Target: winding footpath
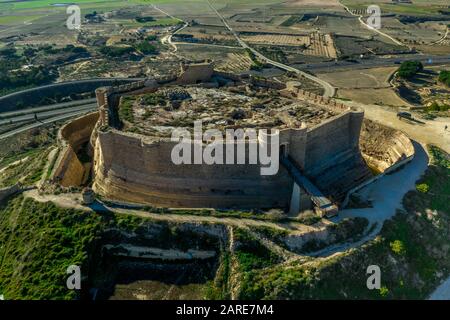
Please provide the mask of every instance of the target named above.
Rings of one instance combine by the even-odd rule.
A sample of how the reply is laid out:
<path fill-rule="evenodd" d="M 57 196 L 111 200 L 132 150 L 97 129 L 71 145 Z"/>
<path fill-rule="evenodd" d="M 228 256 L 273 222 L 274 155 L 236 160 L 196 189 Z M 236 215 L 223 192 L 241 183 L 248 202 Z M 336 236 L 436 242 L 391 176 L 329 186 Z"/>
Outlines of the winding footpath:
<path fill-rule="evenodd" d="M 189 26 L 189 23 L 179 18 L 175 17 L 174 16 L 159 8 L 154 5 L 152 5 L 153 8 L 158 11 L 175 20 L 177 20 L 183 23 L 183 26 L 175 30 L 174 32 L 170 33 L 162 38 L 161 41 L 162 44 L 171 46 L 174 49 L 172 53 L 176 54 L 175 53 L 179 50 L 178 49 L 176 45 L 177 44 L 172 41 L 172 37 L 176 34 L 180 32 L 184 29 Z"/>

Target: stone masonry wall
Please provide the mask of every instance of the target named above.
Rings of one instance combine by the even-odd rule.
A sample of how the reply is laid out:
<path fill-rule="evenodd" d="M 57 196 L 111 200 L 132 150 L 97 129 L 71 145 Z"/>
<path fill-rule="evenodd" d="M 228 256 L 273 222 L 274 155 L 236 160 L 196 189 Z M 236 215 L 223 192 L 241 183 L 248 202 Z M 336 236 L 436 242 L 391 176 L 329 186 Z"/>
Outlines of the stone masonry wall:
<path fill-rule="evenodd" d="M 95 191 L 102 195 L 124 201 L 146 203 L 157 206 L 177 207 L 258 208 L 287 207 L 290 199 L 293 181 L 284 168 L 280 168 L 278 175 L 268 176 L 261 176 L 259 165 L 244 164 L 240 165 L 174 165 L 171 159 L 171 152 L 175 143 L 165 140 L 153 140 L 140 136 L 110 129 L 106 132 L 99 132 L 96 144 L 94 166 L 95 181 L 93 187 Z"/>

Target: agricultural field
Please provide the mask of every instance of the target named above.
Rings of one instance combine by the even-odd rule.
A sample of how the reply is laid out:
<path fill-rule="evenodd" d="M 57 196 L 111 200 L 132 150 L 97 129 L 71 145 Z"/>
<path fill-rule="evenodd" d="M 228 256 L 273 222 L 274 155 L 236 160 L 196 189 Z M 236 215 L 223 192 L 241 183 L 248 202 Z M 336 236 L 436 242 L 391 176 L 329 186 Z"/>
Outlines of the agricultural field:
<path fill-rule="evenodd" d="M 390 88 L 382 88 L 378 89 L 338 89 L 338 97 L 344 99 L 350 100 L 364 104 L 372 104 L 381 106 L 396 107 L 409 107 L 410 105 L 408 102 L 400 98 L 394 90 Z"/>
<path fill-rule="evenodd" d="M 318 76 L 323 79 L 324 79 L 332 84 L 337 88 L 346 89 L 376 88 L 383 88 L 390 87 L 389 81 L 392 75 L 398 68 L 396 67 L 383 67 L 381 68 L 377 68 L 357 70 L 333 71 L 335 72 L 319 73 Z"/>

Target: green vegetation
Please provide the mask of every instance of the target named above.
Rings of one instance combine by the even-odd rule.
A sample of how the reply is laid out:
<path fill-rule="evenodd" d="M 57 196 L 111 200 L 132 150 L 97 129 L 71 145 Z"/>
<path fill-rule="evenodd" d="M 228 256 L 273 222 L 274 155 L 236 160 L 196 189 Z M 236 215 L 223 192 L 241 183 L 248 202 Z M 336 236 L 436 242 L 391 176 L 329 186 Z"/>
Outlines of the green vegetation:
<path fill-rule="evenodd" d="M 135 97 L 123 96 L 120 101 L 120 103 L 118 113 L 119 113 L 119 117 L 122 121 L 126 121 L 130 123 L 134 123 L 133 105 L 135 101 Z"/>
<path fill-rule="evenodd" d="M 349 251 L 342 255 L 308 263 L 293 262 L 288 265 L 277 265 L 254 271 L 247 277 L 243 277 L 242 288 L 239 298 L 248 299 L 335 299 L 339 298 L 354 299 L 424 299 L 450 272 L 450 203 L 447 198 L 450 193 L 450 159 L 448 154 L 435 147 L 429 147 L 433 160 L 421 182 L 429 185 L 429 192 L 425 194 L 417 191 L 412 191 L 407 194 L 403 201 L 406 212 L 398 212 L 396 216 L 385 222 L 380 236 L 365 246 Z M 366 267 L 373 264 L 379 265 L 382 272 L 382 288 L 378 290 L 368 290 L 366 286 Z"/>
<path fill-rule="evenodd" d="M 417 191 L 424 193 L 427 193 L 429 190 L 429 186 L 425 183 L 420 183 L 422 184 L 417 184 L 416 187 Z"/>
<path fill-rule="evenodd" d="M 132 52 L 134 52 L 134 48 L 129 46 L 120 46 L 122 47 L 116 46 L 102 46 L 100 50 L 101 53 L 110 57 L 121 57 L 131 53 Z"/>
<path fill-rule="evenodd" d="M 144 41 L 136 45 L 136 49 L 143 54 L 157 54 L 158 52 L 157 48 L 153 45 L 146 41 Z"/>
<path fill-rule="evenodd" d="M 163 93 L 159 92 L 155 92 L 157 93 L 152 93 L 146 94 L 142 96 L 142 103 L 145 105 L 151 106 L 160 105 L 165 105 L 166 103 L 166 97 Z"/>
<path fill-rule="evenodd" d="M 405 252 L 405 250 L 403 242 L 399 240 L 396 240 L 390 243 L 391 250 L 395 253 L 399 255 L 403 255 Z"/>
<path fill-rule="evenodd" d="M 155 19 L 154 18 L 150 16 L 145 16 L 147 17 L 136 17 L 135 20 L 140 23 L 151 22 L 151 21 L 155 21 Z"/>
<path fill-rule="evenodd" d="M 438 80 L 444 84 L 448 87 L 450 87 L 450 71 L 445 70 L 441 70 L 439 74 Z"/>
<path fill-rule="evenodd" d="M 256 238 L 244 229 L 235 229 L 234 235 L 235 239 L 236 246 L 234 254 L 237 259 L 239 266 L 239 270 L 244 273 L 251 273 L 253 270 L 265 268 L 271 266 L 280 262 L 280 258 L 274 253 L 261 244 Z"/>
<path fill-rule="evenodd" d="M 91 281 L 96 281 L 95 274 L 90 273 L 99 261 L 99 249 L 104 241 L 114 243 L 121 241 L 121 232 L 132 232 L 139 239 L 149 240 L 153 246 L 168 249 L 174 248 L 184 250 L 194 247 L 200 250 L 210 250 L 218 247 L 218 240 L 214 237 L 189 231 L 182 226 L 129 215 L 122 215 L 109 212 L 96 213 L 58 207 L 51 203 L 41 203 L 22 196 L 16 196 L 0 207 L 0 277 L 0 293 L 7 299 L 70 299 L 79 298 L 78 292 L 66 289 L 67 267 L 71 265 L 79 265 L 84 275 L 92 277 Z M 229 270 L 227 256 L 223 256 L 223 270 L 216 280 L 219 287 L 221 279 L 227 282 Z M 223 295 L 227 292 L 224 283 Z M 100 267 L 100 271 L 103 275 L 105 270 Z"/>
<path fill-rule="evenodd" d="M 230 254 L 227 252 L 222 252 L 221 255 L 218 269 L 214 280 L 209 282 L 206 288 L 205 293 L 205 298 L 209 300 L 223 300 L 230 299 L 229 289 L 229 280 L 231 272 L 231 265 L 230 267 L 231 261 Z"/>
<path fill-rule="evenodd" d="M 55 79 L 56 79 L 56 74 L 52 67 L 45 67 L 41 65 L 34 66 L 27 65 L 26 57 L 19 55 L 17 51 L 14 47 L 7 47 L 0 50 L 0 96 L 11 92 L 30 87 L 49 83 Z"/>
<path fill-rule="evenodd" d="M 426 111 L 445 112 L 450 110 L 450 105 L 446 104 L 440 104 L 436 102 L 433 102 L 430 106 L 426 108 Z"/>
<path fill-rule="evenodd" d="M 253 62 L 251 66 L 250 67 L 251 70 L 258 71 L 262 70 L 264 68 L 264 64 L 259 61 L 255 55 L 250 49 L 246 49 L 246 51 L 248 55 L 252 61 Z"/>
<path fill-rule="evenodd" d="M 419 61 L 403 61 L 397 73 L 399 77 L 406 79 L 410 79 L 423 70 L 423 66 L 421 62 Z"/>
<path fill-rule="evenodd" d="M 40 203 L 18 196 L 13 199 L 5 206 L 0 207 L 0 269 L 0 293 L 4 295 L 6 299 L 72 299 L 76 297 L 75 291 L 66 289 L 67 267 L 71 265 L 79 265 L 85 271 L 88 266 L 88 255 L 100 227 L 100 219 L 97 215 L 80 211 L 59 208 L 50 203 Z"/>

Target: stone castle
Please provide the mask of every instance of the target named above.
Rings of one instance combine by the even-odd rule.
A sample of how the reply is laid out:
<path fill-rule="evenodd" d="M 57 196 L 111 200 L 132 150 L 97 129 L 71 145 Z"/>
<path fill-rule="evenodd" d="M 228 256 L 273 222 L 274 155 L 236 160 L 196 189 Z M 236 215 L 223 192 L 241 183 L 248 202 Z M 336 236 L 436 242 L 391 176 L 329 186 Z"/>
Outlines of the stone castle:
<path fill-rule="evenodd" d="M 215 71 L 210 64 L 195 64 L 183 67 L 179 76 L 137 82 L 120 86 L 100 88 L 96 90 L 99 111 L 72 121 L 60 130 L 60 139 L 63 147 L 53 177 L 54 181 L 64 186 L 84 185 L 92 175 L 92 187 L 95 192 L 107 198 L 127 202 L 148 204 L 157 207 L 190 208 L 235 208 L 246 209 L 269 208 L 284 208 L 294 213 L 313 208 L 321 214 L 336 214 L 338 204 L 345 198 L 347 192 L 372 177 L 360 151 L 359 142 L 364 115 L 363 111 L 347 107 L 333 99 L 328 99 L 302 90 L 294 83 L 284 84 L 250 76 L 240 76 Z M 244 84 L 277 90 L 281 96 L 298 101 L 304 101 L 333 112 L 333 116 L 311 126 L 302 122 L 300 126 L 280 129 L 279 141 L 282 164 L 277 174 L 272 176 L 260 175 L 260 164 L 227 165 L 174 165 L 171 160 L 171 151 L 175 144 L 170 138 L 145 135 L 121 130 L 117 109 L 122 95 L 132 96 L 154 91 L 163 87 L 180 86 L 199 86 L 207 88 L 222 86 L 231 87 Z M 90 163 L 82 163 L 77 155 L 83 150 L 93 159 Z"/>

